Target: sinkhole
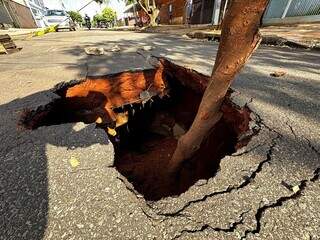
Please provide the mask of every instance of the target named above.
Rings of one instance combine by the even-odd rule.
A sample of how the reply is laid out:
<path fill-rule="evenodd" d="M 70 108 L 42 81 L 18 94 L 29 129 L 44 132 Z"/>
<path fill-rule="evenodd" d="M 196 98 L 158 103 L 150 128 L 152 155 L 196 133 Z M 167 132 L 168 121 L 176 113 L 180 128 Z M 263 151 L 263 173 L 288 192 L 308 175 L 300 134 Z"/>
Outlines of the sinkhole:
<path fill-rule="evenodd" d="M 84 80 L 58 84 L 53 90 L 59 97 L 48 104 L 33 110 L 26 110 L 21 117 L 19 125 L 32 130 L 42 126 L 48 126 L 75 122 L 94 123 L 99 127 L 105 129 L 115 149 L 115 157 L 114 166 L 134 187 L 136 191 L 143 195 L 146 200 L 155 201 L 168 196 L 176 196 L 186 191 L 200 179 L 208 179 L 215 176 L 219 168 L 220 159 L 231 154 L 249 142 L 254 132 L 249 134 L 250 110 L 246 107 L 240 108 L 230 101 L 230 90 L 222 106 L 223 117 L 209 133 L 199 149 L 192 158 L 186 161 L 175 179 L 167 178 L 167 165 L 176 147 L 178 138 L 189 129 L 197 112 L 202 96 L 208 82 L 208 77 L 195 71 L 184 68 L 164 59 L 159 59 L 156 69 L 131 71 L 99 77 L 88 77 Z"/>

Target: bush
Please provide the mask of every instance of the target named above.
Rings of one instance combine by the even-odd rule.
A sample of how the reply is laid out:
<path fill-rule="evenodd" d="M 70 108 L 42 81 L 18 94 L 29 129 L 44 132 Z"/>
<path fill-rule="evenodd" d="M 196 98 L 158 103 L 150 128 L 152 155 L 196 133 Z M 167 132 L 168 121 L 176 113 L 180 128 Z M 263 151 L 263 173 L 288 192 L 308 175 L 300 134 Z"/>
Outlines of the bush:
<path fill-rule="evenodd" d="M 107 7 L 102 11 L 102 16 L 106 22 L 111 23 L 115 21 L 117 16 L 115 11 L 111 8 Z"/>
<path fill-rule="evenodd" d="M 116 17 L 117 17 L 116 13 L 112 8 L 106 7 L 102 12 L 101 14 L 96 14 L 93 18 L 92 24 L 96 27 L 98 22 L 105 22 L 110 25 L 111 25 L 116 21 Z"/>
<path fill-rule="evenodd" d="M 69 11 L 68 13 L 70 17 L 74 22 L 81 23 L 83 22 L 83 19 L 80 13 L 75 11 Z"/>

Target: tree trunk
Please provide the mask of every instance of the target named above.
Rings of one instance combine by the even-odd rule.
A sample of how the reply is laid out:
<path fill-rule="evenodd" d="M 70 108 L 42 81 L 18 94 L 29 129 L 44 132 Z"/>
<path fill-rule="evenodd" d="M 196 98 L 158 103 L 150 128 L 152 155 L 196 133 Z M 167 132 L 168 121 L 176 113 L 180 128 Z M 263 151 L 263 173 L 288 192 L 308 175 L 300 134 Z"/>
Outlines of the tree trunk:
<path fill-rule="evenodd" d="M 145 4 L 143 5 L 140 1 L 137 1 L 141 7 L 149 17 L 150 19 L 149 27 L 150 26 L 156 26 L 159 24 L 156 21 L 158 16 L 160 12 L 160 10 L 156 7 L 156 3 L 155 0 L 153 2 L 152 6 L 150 6 L 149 1 L 150 0 L 145 0 L 144 2 Z"/>
<path fill-rule="evenodd" d="M 202 101 L 199 107 L 198 112 L 190 129 L 179 139 L 177 147 L 168 166 L 170 174 L 178 171 L 183 161 L 189 159 L 199 149 L 202 142 L 208 133 L 221 118 L 222 114 L 220 108 L 228 89 L 236 75 L 242 68 L 250 57 L 261 41 L 261 37 L 259 33 L 259 28 L 264 11 L 268 3 L 268 0 L 232 0 L 229 7 L 222 25 L 222 33 L 219 48 L 210 81 L 203 96 Z"/>
<path fill-rule="evenodd" d="M 155 8 L 153 9 L 152 10 L 152 14 L 148 14 L 150 19 L 150 24 L 148 25 L 152 26 L 156 26 L 158 25 L 157 21 L 156 21 L 159 14 L 160 13 L 159 9 Z"/>

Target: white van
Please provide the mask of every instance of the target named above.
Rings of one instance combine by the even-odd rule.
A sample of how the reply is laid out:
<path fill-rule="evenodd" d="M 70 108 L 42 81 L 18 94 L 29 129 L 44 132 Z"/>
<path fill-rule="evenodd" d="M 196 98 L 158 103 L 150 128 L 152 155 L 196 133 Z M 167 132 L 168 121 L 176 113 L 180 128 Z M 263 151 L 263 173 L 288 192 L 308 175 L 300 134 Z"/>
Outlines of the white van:
<path fill-rule="evenodd" d="M 63 10 L 47 10 L 45 17 L 44 16 L 47 25 L 50 26 L 54 25 L 55 26 L 57 31 L 61 29 L 69 29 L 71 32 L 72 30 L 75 31 L 76 29 L 76 25 L 75 24 L 67 13 Z"/>

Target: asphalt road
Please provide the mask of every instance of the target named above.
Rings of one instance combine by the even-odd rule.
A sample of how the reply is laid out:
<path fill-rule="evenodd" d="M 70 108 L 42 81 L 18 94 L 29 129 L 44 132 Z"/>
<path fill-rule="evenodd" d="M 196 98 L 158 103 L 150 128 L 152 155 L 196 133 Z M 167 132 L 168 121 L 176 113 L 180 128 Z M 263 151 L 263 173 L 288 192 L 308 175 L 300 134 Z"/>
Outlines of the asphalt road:
<path fill-rule="evenodd" d="M 217 49 L 217 43 L 198 41 L 176 36 L 127 32 L 84 31 L 80 32 L 58 32 L 16 43 L 23 48 L 21 52 L 6 56 L 0 56 L 0 142 L 0 239 L 6 240 L 29 239 L 223 239 L 313 239 L 320 239 L 320 184 L 319 180 L 320 158 L 320 97 L 320 52 L 295 49 L 261 46 L 231 87 L 240 92 L 234 99 L 239 105 L 247 103 L 259 118 L 261 131 L 248 145 L 231 156 L 227 156 L 221 161 L 220 170 L 215 177 L 206 181 L 200 181 L 179 197 L 171 197 L 155 202 L 146 202 L 113 167 L 113 147 L 108 141 L 103 131 L 82 123 L 45 127 L 30 132 L 17 127 L 17 122 L 22 111 L 27 108 L 34 108 L 51 101 L 55 96 L 49 91 L 56 83 L 83 78 L 87 75 L 100 75 L 138 68 L 150 68 L 145 57 L 152 54 L 166 57 L 179 64 L 210 74 Z M 103 56 L 87 56 L 83 48 L 90 46 L 102 46 L 109 50 L 117 44 L 121 52 L 109 52 Z M 284 70 L 287 74 L 280 78 L 271 77 L 270 72 Z M 153 46 L 153 50 L 137 55 L 137 50 L 144 46 Z M 71 159 L 76 159 L 80 166 L 73 168 Z"/>

